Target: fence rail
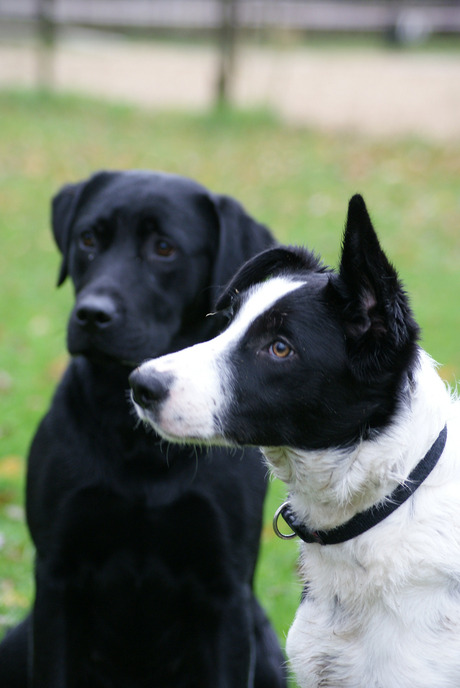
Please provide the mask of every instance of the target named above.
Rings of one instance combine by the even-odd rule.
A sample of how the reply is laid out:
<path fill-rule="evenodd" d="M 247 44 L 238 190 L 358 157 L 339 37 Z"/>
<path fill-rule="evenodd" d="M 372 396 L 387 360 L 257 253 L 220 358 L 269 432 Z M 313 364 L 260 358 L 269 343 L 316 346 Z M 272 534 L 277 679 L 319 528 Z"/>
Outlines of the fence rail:
<path fill-rule="evenodd" d="M 418 40 L 434 33 L 460 33 L 460 1 L 437 3 L 420 0 L 242 0 L 0 0 L 0 27 L 7 28 L 1 34 L 8 35 L 8 24 L 31 25 L 38 38 L 36 57 L 37 86 L 44 88 L 54 88 L 54 58 L 56 43 L 61 28 L 74 27 L 89 27 L 102 30 L 133 31 L 176 30 L 204 30 L 212 32 L 216 38 L 216 88 L 215 103 L 222 104 L 229 101 L 229 87 L 233 76 L 238 33 L 242 30 L 279 30 L 339 32 L 384 32 L 398 43 Z"/>
<path fill-rule="evenodd" d="M 432 33 L 451 33 L 460 31 L 460 2 L 441 3 L 384 1 L 366 2 L 337 0 L 240 0 L 236 4 L 236 17 L 239 28 L 256 29 L 267 27 L 276 27 L 295 30 L 322 31 L 385 31 L 399 22 L 424 26 Z M 175 29 L 218 29 L 222 23 L 222 9 L 225 4 L 222 0 L 0 0 L 0 20 L 34 21 L 39 14 L 45 13 L 48 20 L 58 26 L 84 26 L 138 29 L 168 28 Z"/>

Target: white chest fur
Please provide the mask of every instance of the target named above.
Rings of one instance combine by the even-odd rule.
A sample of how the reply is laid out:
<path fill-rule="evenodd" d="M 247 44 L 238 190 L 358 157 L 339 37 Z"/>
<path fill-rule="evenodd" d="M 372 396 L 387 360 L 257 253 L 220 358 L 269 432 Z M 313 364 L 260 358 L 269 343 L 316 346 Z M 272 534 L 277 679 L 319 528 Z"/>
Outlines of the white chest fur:
<path fill-rule="evenodd" d="M 439 464 L 413 496 L 380 524 L 353 540 L 337 545 L 301 544 L 301 575 L 308 589 L 287 637 L 287 653 L 299 685 L 303 688 L 458 688 L 460 684 L 460 413 L 458 402 L 453 401 L 438 377 L 429 358 L 422 352 L 417 382 L 411 401 L 385 436 L 373 443 L 365 442 L 347 459 L 342 455 L 263 450 L 276 473 L 288 483 L 293 507 L 311 528 L 331 528 L 392 491 L 397 481 L 406 476 L 427 450 L 447 420 L 448 440 Z M 335 461 L 337 479 L 330 476 Z"/>

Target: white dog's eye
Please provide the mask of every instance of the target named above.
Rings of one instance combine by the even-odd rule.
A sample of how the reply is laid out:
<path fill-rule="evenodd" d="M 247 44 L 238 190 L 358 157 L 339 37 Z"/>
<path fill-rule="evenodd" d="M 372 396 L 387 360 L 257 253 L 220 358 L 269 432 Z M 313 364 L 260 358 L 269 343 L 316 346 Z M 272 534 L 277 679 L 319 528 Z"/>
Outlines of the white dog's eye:
<path fill-rule="evenodd" d="M 288 357 L 293 353 L 293 349 L 287 344 L 281 340 L 277 340 L 270 345 L 269 349 L 269 353 L 273 356 L 279 359 L 283 359 Z"/>

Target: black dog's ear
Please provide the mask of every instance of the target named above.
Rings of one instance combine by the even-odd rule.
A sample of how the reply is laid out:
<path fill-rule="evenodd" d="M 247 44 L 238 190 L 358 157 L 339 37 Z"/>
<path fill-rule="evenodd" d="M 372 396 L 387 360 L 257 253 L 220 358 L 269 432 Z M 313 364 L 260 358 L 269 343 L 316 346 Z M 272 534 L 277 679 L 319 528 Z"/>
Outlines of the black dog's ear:
<path fill-rule="evenodd" d="M 52 200 L 52 216 L 51 220 L 53 235 L 57 245 L 63 256 L 60 268 L 57 285 L 60 286 L 65 280 L 67 276 L 68 264 L 68 253 L 71 228 L 79 201 L 85 182 L 74 184 L 67 184 L 56 194 Z"/>
<path fill-rule="evenodd" d="M 52 216 L 51 220 L 53 235 L 57 245 L 63 256 L 58 278 L 57 286 L 59 286 L 65 281 L 68 271 L 68 256 L 70 245 L 71 233 L 72 227 L 78 211 L 85 199 L 96 190 L 98 190 L 117 173 L 102 171 L 96 173 L 87 180 L 73 184 L 68 184 L 62 187 L 52 200 Z"/>
<path fill-rule="evenodd" d="M 298 247 L 279 246 L 262 252 L 245 263 L 234 276 L 221 295 L 216 306 L 217 310 L 227 309 L 235 295 L 268 278 L 285 273 L 292 274 L 296 272 L 317 271 L 323 271 L 327 269 L 314 254 L 305 249 Z"/>
<path fill-rule="evenodd" d="M 247 260 L 276 243 L 274 238 L 268 228 L 254 220 L 245 210 L 242 205 L 232 198 L 224 195 L 209 194 L 218 218 L 219 231 L 217 253 L 215 257 L 211 282 L 212 286 L 211 303 L 215 303 L 217 296 L 235 273 Z"/>
<path fill-rule="evenodd" d="M 406 293 L 394 268 L 388 260 L 380 245 L 363 199 L 360 195 L 355 195 L 350 201 L 342 248 L 342 253 L 338 280 L 331 281 L 340 295 L 341 309 L 348 343 L 357 366 L 363 370 L 376 365 L 381 369 L 391 365 L 397 355 L 404 358 L 404 352 L 409 355 L 413 352 L 418 334 L 418 327 L 413 318 Z"/>

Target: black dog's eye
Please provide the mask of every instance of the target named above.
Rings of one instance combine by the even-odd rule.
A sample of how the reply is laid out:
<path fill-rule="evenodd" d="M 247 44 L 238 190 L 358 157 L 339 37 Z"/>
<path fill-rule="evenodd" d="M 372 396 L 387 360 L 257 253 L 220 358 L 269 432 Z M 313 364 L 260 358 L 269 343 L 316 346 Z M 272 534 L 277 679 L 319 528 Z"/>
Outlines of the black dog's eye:
<path fill-rule="evenodd" d="M 146 258 L 155 259 L 155 258 L 166 259 L 171 259 L 175 256 L 177 249 L 171 242 L 164 238 L 157 235 L 150 235 L 148 238 L 143 247 L 143 253 Z"/>
<path fill-rule="evenodd" d="M 280 359 L 284 359 L 288 357 L 293 354 L 293 349 L 287 344 L 281 340 L 277 340 L 271 344 L 269 348 L 269 353 L 274 357 Z"/>
<path fill-rule="evenodd" d="M 169 242 L 164 239 L 157 239 L 154 245 L 155 253 L 159 256 L 164 258 L 168 258 L 172 256 L 175 252 L 176 248 L 169 243 Z"/>
<path fill-rule="evenodd" d="M 86 230 L 81 233 L 80 238 L 80 244 L 84 249 L 88 250 L 95 249 L 97 245 L 97 240 L 94 231 L 90 230 Z"/>

